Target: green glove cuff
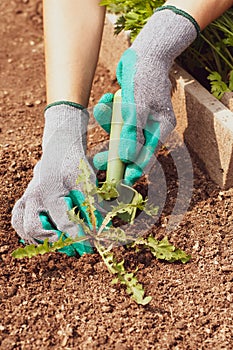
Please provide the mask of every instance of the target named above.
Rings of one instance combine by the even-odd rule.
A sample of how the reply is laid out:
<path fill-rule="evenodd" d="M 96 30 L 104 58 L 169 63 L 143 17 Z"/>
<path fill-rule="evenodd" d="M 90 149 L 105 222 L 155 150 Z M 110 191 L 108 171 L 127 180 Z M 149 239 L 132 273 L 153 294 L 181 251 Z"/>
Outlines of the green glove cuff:
<path fill-rule="evenodd" d="M 188 13 L 183 10 L 176 7 L 172 5 L 163 5 L 165 6 L 158 7 L 154 12 L 162 11 L 163 10 L 168 9 L 174 12 L 175 13 L 180 15 L 190 20 L 193 24 L 194 25 L 198 36 L 200 33 L 200 27 L 196 20 Z"/>
<path fill-rule="evenodd" d="M 61 105 L 67 105 L 78 109 L 83 110 L 86 108 L 80 104 L 74 102 L 68 101 L 57 101 L 55 102 L 54 102 L 50 104 L 48 104 L 45 108 L 44 112 L 51 107 Z"/>

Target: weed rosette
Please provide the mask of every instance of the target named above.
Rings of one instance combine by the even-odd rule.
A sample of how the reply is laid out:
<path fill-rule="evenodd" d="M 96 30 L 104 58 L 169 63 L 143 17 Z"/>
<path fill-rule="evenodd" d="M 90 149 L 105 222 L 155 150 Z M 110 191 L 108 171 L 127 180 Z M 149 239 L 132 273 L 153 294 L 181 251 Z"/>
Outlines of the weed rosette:
<path fill-rule="evenodd" d="M 187 211 L 192 197 L 193 189 L 193 167 L 189 151 L 181 138 L 177 132 L 173 131 L 169 137 L 162 144 L 156 151 L 145 169 L 143 174 L 132 187 L 143 197 L 145 208 L 150 208 L 149 212 L 139 205 L 133 220 L 123 220 L 118 216 L 113 220 L 115 226 L 122 227 L 124 231 L 136 239 L 143 236 L 148 233 L 155 224 L 160 222 L 161 215 L 165 213 L 170 215 L 165 230 L 169 232 L 179 225 Z M 97 144 L 92 144 L 90 139 L 88 145 L 88 152 L 87 154 L 89 162 L 95 171 L 99 182 L 100 188 L 106 180 L 106 169 L 98 172 L 93 163 L 93 157 L 98 153 L 108 151 L 109 145 L 109 135 L 98 125 L 93 116 L 93 110 L 89 108 L 90 120 L 88 128 L 88 135 L 92 135 L 98 133 L 101 141 Z M 117 198 L 107 202 L 108 211 L 120 204 Z M 135 164 L 140 168 L 140 164 Z"/>

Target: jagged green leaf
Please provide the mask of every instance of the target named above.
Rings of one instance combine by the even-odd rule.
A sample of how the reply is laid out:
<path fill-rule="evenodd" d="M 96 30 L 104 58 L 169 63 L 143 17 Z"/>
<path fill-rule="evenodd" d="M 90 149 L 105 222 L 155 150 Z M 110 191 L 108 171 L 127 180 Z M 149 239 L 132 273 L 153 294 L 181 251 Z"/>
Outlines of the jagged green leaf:
<path fill-rule="evenodd" d="M 13 251 L 11 254 L 14 258 L 20 259 L 25 257 L 30 258 L 34 256 L 40 255 L 44 255 L 44 254 L 57 251 L 63 248 L 71 245 L 75 243 L 86 241 L 89 237 L 78 237 L 75 239 L 69 238 L 71 237 L 64 238 L 64 234 L 63 236 L 62 234 L 58 241 L 51 243 L 48 242 L 48 238 L 47 240 L 46 238 L 42 244 L 34 245 L 35 244 L 28 245 L 24 246 L 26 247 L 19 248 Z"/>
<path fill-rule="evenodd" d="M 141 238 L 137 239 L 133 245 L 134 246 L 138 245 L 142 245 L 146 248 L 149 248 L 154 256 L 158 259 L 163 260 L 165 260 L 171 263 L 174 262 L 179 262 L 186 263 L 191 260 L 191 256 L 187 254 L 183 251 L 181 249 L 177 248 L 174 246 L 169 242 L 167 237 L 165 237 L 160 241 L 156 240 L 153 236 L 149 236 L 148 238 Z"/>
<path fill-rule="evenodd" d="M 221 75 L 217 72 L 211 72 L 213 73 L 209 74 L 208 79 L 210 82 L 211 87 L 211 91 L 214 96 L 220 100 L 225 92 L 229 92 L 230 90 L 226 83 L 224 82 L 223 81 Z"/>
<path fill-rule="evenodd" d="M 80 216 L 80 212 L 76 210 L 79 208 L 75 207 L 73 208 L 67 212 L 67 213 L 69 220 L 76 224 L 81 226 L 86 235 L 92 235 L 92 232 L 89 227 L 85 222 Z"/>
<path fill-rule="evenodd" d="M 164 237 L 161 241 L 157 241 L 154 237 L 150 236 L 149 237 L 147 241 L 148 245 L 151 249 L 152 253 L 156 258 L 168 261 L 169 262 L 182 261 L 180 262 L 185 263 L 190 260 L 191 256 L 188 255 L 183 251 L 179 249 L 174 246 L 169 242 L 167 237 Z"/>
<path fill-rule="evenodd" d="M 131 239 L 126 234 L 124 230 L 119 227 L 114 227 L 112 226 L 105 230 L 100 234 L 97 234 L 95 237 L 96 240 L 108 242 L 115 244 L 121 243 L 122 244 L 127 244 L 127 242 Z"/>
<path fill-rule="evenodd" d="M 116 188 L 116 183 L 114 181 L 110 182 L 107 181 L 103 183 L 101 187 L 97 189 L 98 196 L 99 194 L 103 200 L 110 200 L 118 197 L 119 195 L 119 194 Z"/>
<path fill-rule="evenodd" d="M 124 275 L 118 276 L 119 279 L 121 283 L 126 285 L 127 289 L 126 290 L 128 294 L 132 296 L 132 299 L 136 301 L 138 304 L 145 305 L 150 302 L 152 298 L 148 296 L 149 297 L 144 298 L 145 291 L 144 290 L 142 284 L 139 283 L 135 275 L 131 272 L 132 273 L 125 273 Z"/>
<path fill-rule="evenodd" d="M 151 204 L 149 204 L 146 202 L 145 201 L 145 205 L 143 209 L 142 210 L 149 216 L 153 217 L 157 215 L 158 213 L 159 208 L 157 205 L 156 207 Z"/>
<path fill-rule="evenodd" d="M 82 185 L 82 193 L 84 194 L 85 200 L 83 204 L 86 208 L 86 212 L 89 214 L 89 218 L 94 231 L 96 230 L 97 222 L 95 214 L 96 209 L 95 204 L 95 194 L 97 193 L 97 189 L 96 185 L 92 182 L 91 177 L 91 173 L 90 169 L 88 165 L 84 159 L 83 158 L 80 162 L 79 167 L 79 174 L 76 183 Z"/>
<path fill-rule="evenodd" d="M 126 214 L 127 214 L 130 223 L 133 223 L 134 221 L 137 209 L 141 210 L 142 211 L 146 208 L 146 212 L 148 215 L 152 215 L 157 214 L 158 208 L 153 208 L 149 206 L 146 207 L 147 201 L 143 199 L 141 195 L 139 195 L 137 200 L 134 200 L 134 201 L 130 203 L 126 203 L 120 202 L 116 205 L 111 207 L 111 211 L 107 213 L 100 228 L 99 229 L 98 233 L 101 233 L 106 226 L 111 222 L 114 217 L 120 216 Z"/>
<path fill-rule="evenodd" d="M 129 295 L 131 295 L 132 299 L 139 304 L 145 305 L 151 301 L 151 297 L 144 298 L 144 290 L 142 286 L 132 272 L 126 272 L 124 265 L 124 260 L 117 262 L 112 252 L 108 249 L 107 249 L 99 243 L 96 246 L 96 247 L 107 267 L 110 273 L 116 275 L 112 282 L 112 283 L 116 284 L 118 282 L 126 286 L 126 290 Z"/>
<path fill-rule="evenodd" d="M 94 183 L 90 180 L 91 176 L 91 172 L 87 162 L 83 159 L 82 158 L 79 164 L 79 174 L 76 180 L 76 183 L 79 184 L 84 184 L 84 187 L 83 192 L 85 192 L 85 195 L 94 194 L 91 192 L 95 191 L 96 187 Z"/>
<path fill-rule="evenodd" d="M 42 255 L 49 252 L 50 248 L 49 246 L 48 239 L 46 239 L 43 244 L 41 244 L 37 246 L 33 244 L 25 246 L 25 247 L 14 250 L 11 255 L 15 258 L 19 259 L 27 257 L 30 258 L 37 255 L 41 254 Z"/>

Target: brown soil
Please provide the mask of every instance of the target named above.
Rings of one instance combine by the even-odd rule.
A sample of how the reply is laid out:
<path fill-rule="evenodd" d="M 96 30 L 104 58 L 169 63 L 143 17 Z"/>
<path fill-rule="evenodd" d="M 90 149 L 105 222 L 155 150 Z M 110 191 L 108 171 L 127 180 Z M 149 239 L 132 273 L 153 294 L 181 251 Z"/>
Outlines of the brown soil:
<path fill-rule="evenodd" d="M 138 254 L 119 247 L 119 253 L 131 267 L 138 265 L 138 278 L 143 284 L 147 294 L 153 297 L 152 302 L 146 307 L 139 306 L 130 299 L 123 288 L 111 285 L 111 277 L 97 254 L 83 256 L 79 259 L 68 257 L 59 253 L 35 257 L 31 259 L 16 260 L 11 257 L 11 252 L 19 246 L 18 237 L 10 225 L 11 210 L 15 202 L 23 193 L 32 175 L 33 167 L 41 155 L 41 140 L 43 128 L 43 109 L 45 105 L 45 90 L 41 2 L 36 0 L 4 0 L 0 2 L 1 28 L 0 67 L 1 80 L 0 93 L 1 131 L 0 136 L 2 148 L 1 167 L 1 199 L 0 296 L 1 300 L 0 323 L 0 346 L 1 350 L 20 349 L 24 350 L 45 349 L 177 349 L 233 349 L 233 267 L 232 263 L 233 255 L 233 190 L 221 191 L 210 180 L 193 154 L 192 158 L 194 171 L 194 186 L 192 200 L 188 210 L 179 226 L 168 234 L 170 241 L 193 256 L 189 264 L 169 264 L 153 259 L 147 252 Z M 160 158 L 161 164 L 168 170 L 169 200 L 152 230 L 157 238 L 164 237 L 166 223 L 174 201 L 176 182 L 169 156 L 162 152 Z M 98 66 L 91 96 L 91 104 L 95 104 L 103 92 L 116 90 L 116 85 L 110 78 L 104 67 Z M 92 135 L 89 147 L 102 137 Z"/>

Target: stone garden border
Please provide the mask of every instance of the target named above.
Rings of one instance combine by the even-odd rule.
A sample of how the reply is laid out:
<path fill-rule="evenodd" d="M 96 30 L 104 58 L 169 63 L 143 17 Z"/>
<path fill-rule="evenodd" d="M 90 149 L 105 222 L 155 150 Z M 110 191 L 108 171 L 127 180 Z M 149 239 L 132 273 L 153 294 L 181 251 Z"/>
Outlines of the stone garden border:
<path fill-rule="evenodd" d="M 185 141 L 198 156 L 203 163 L 209 175 L 215 183 L 223 189 L 233 187 L 233 113 L 227 107 L 208 92 L 202 85 L 183 69 L 175 63 L 172 68 L 170 77 L 172 82 L 173 88 L 172 100 L 174 109 L 177 119 L 177 130 L 181 135 Z M 116 16 L 107 13 L 105 24 L 102 44 L 99 61 L 108 69 L 112 77 L 115 78 L 115 70 L 121 55 L 130 45 L 128 33 L 122 33 L 117 36 L 114 35 L 114 24 Z"/>

